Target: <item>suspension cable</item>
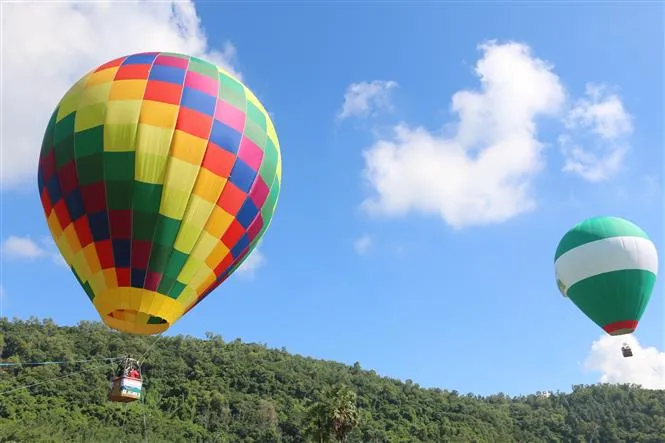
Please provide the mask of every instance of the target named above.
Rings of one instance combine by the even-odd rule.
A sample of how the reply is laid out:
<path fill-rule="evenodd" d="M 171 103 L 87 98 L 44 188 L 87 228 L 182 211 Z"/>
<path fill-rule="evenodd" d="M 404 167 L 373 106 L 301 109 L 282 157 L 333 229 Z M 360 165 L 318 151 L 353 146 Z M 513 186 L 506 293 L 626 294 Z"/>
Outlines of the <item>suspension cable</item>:
<path fill-rule="evenodd" d="M 30 366 L 53 365 L 59 365 L 81 363 L 85 363 L 95 361 L 113 361 L 119 359 L 116 357 L 110 357 L 108 358 L 97 358 L 82 360 L 56 361 L 32 362 L 0 362 L 0 367 L 25 366 Z"/>
<path fill-rule="evenodd" d="M 93 365 L 87 368 L 85 368 L 78 372 L 74 372 L 67 374 L 55 377 L 49 379 L 34 383 L 9 389 L 4 391 L 0 392 L 0 395 L 4 395 L 10 393 L 24 389 L 28 389 L 36 386 L 45 384 L 53 381 L 70 377 L 81 373 L 90 371 L 94 369 L 98 369 L 104 366 L 110 362 L 106 362 L 101 364 Z M 111 360 L 118 360 L 117 358 Z"/>

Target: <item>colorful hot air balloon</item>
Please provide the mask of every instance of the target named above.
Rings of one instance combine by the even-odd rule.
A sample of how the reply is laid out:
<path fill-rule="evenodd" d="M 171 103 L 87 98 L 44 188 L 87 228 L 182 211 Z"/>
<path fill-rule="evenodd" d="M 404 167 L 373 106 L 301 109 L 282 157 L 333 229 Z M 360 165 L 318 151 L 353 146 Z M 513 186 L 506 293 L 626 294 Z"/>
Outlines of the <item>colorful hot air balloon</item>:
<path fill-rule="evenodd" d="M 279 143 L 271 118 L 254 94 L 235 77 L 223 69 L 197 58 L 175 53 L 139 53 L 115 59 L 86 74 L 63 97 L 51 117 L 43 139 L 38 174 L 38 187 L 49 228 L 58 248 L 105 323 L 112 328 L 129 333 L 148 335 L 163 332 L 231 274 L 253 249 L 269 225 L 276 206 L 281 182 L 281 160 Z"/>
<path fill-rule="evenodd" d="M 657 276 L 658 260 L 656 248 L 644 231 L 629 221 L 615 217 L 596 217 L 581 222 L 568 231 L 558 245 L 555 257 L 555 270 L 557 283 L 562 294 L 570 299 L 585 315 L 611 335 L 629 334 L 635 331 L 649 301 Z"/>

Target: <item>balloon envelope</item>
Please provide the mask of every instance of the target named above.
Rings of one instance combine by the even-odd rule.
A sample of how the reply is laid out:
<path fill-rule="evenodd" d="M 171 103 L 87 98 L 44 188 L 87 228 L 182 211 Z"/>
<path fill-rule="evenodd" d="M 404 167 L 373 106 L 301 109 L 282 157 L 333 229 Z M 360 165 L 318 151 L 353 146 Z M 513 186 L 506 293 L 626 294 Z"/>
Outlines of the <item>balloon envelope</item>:
<path fill-rule="evenodd" d="M 176 53 L 139 53 L 115 59 L 86 74 L 64 95 L 51 117 L 43 139 L 38 172 L 38 188 L 49 228 L 58 248 L 105 323 L 116 330 L 139 334 L 162 333 L 231 274 L 254 248 L 271 221 L 277 203 L 281 179 L 281 159 L 279 143 L 271 118 L 254 94 L 228 71 L 200 59 Z"/>
<path fill-rule="evenodd" d="M 568 297 L 585 315 L 611 335 L 620 335 L 632 333 L 636 329 L 648 303 L 656 280 L 658 265 L 657 252 L 655 246 L 643 230 L 629 221 L 615 217 L 596 217 L 581 222 L 567 232 L 559 244 L 555 256 L 555 271 L 558 286 L 563 295 Z"/>

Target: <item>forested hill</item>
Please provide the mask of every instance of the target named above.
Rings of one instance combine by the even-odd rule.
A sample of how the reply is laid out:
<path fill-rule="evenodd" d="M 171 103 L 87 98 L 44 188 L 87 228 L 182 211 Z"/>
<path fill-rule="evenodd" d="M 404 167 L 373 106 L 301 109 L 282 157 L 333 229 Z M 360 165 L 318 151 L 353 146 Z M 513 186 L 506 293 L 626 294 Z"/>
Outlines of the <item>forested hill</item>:
<path fill-rule="evenodd" d="M 665 443 L 665 391 L 651 391 L 629 386 L 576 386 L 570 394 L 534 395 L 512 398 L 499 394 L 487 398 L 435 389 L 421 389 L 417 384 L 384 378 L 355 366 L 311 359 L 238 341 L 228 343 L 209 333 L 206 340 L 183 337 L 135 337 L 112 332 L 100 324 L 84 322 L 75 327 L 60 327 L 49 321 L 7 321 L 0 319 L 0 352 L 3 362 L 76 362 L 38 365 L 6 365 L 0 368 L 0 441 L 33 442 L 45 441 L 126 442 L 285 442 L 330 441 L 346 436 L 349 442 L 620 442 Z M 146 401 L 124 405 L 107 402 L 108 382 L 115 366 L 102 359 L 129 353 L 139 357 L 148 352 L 144 366 Z"/>

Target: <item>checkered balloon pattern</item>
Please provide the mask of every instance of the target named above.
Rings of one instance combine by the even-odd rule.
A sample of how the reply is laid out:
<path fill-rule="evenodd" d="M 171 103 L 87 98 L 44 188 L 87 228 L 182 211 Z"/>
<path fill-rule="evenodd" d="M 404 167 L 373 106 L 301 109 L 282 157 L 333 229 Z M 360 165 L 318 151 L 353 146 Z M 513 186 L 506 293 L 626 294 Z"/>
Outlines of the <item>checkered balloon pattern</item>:
<path fill-rule="evenodd" d="M 84 75 L 62 98 L 50 119 L 43 139 L 38 172 L 38 186 L 49 229 L 64 258 L 107 326 L 124 332 L 146 335 L 164 332 L 234 272 L 253 249 L 269 225 L 277 203 L 281 180 L 281 159 L 279 143 L 273 124 L 262 104 L 246 86 L 224 69 L 197 58 L 175 53 L 140 53 L 113 60 Z"/>

